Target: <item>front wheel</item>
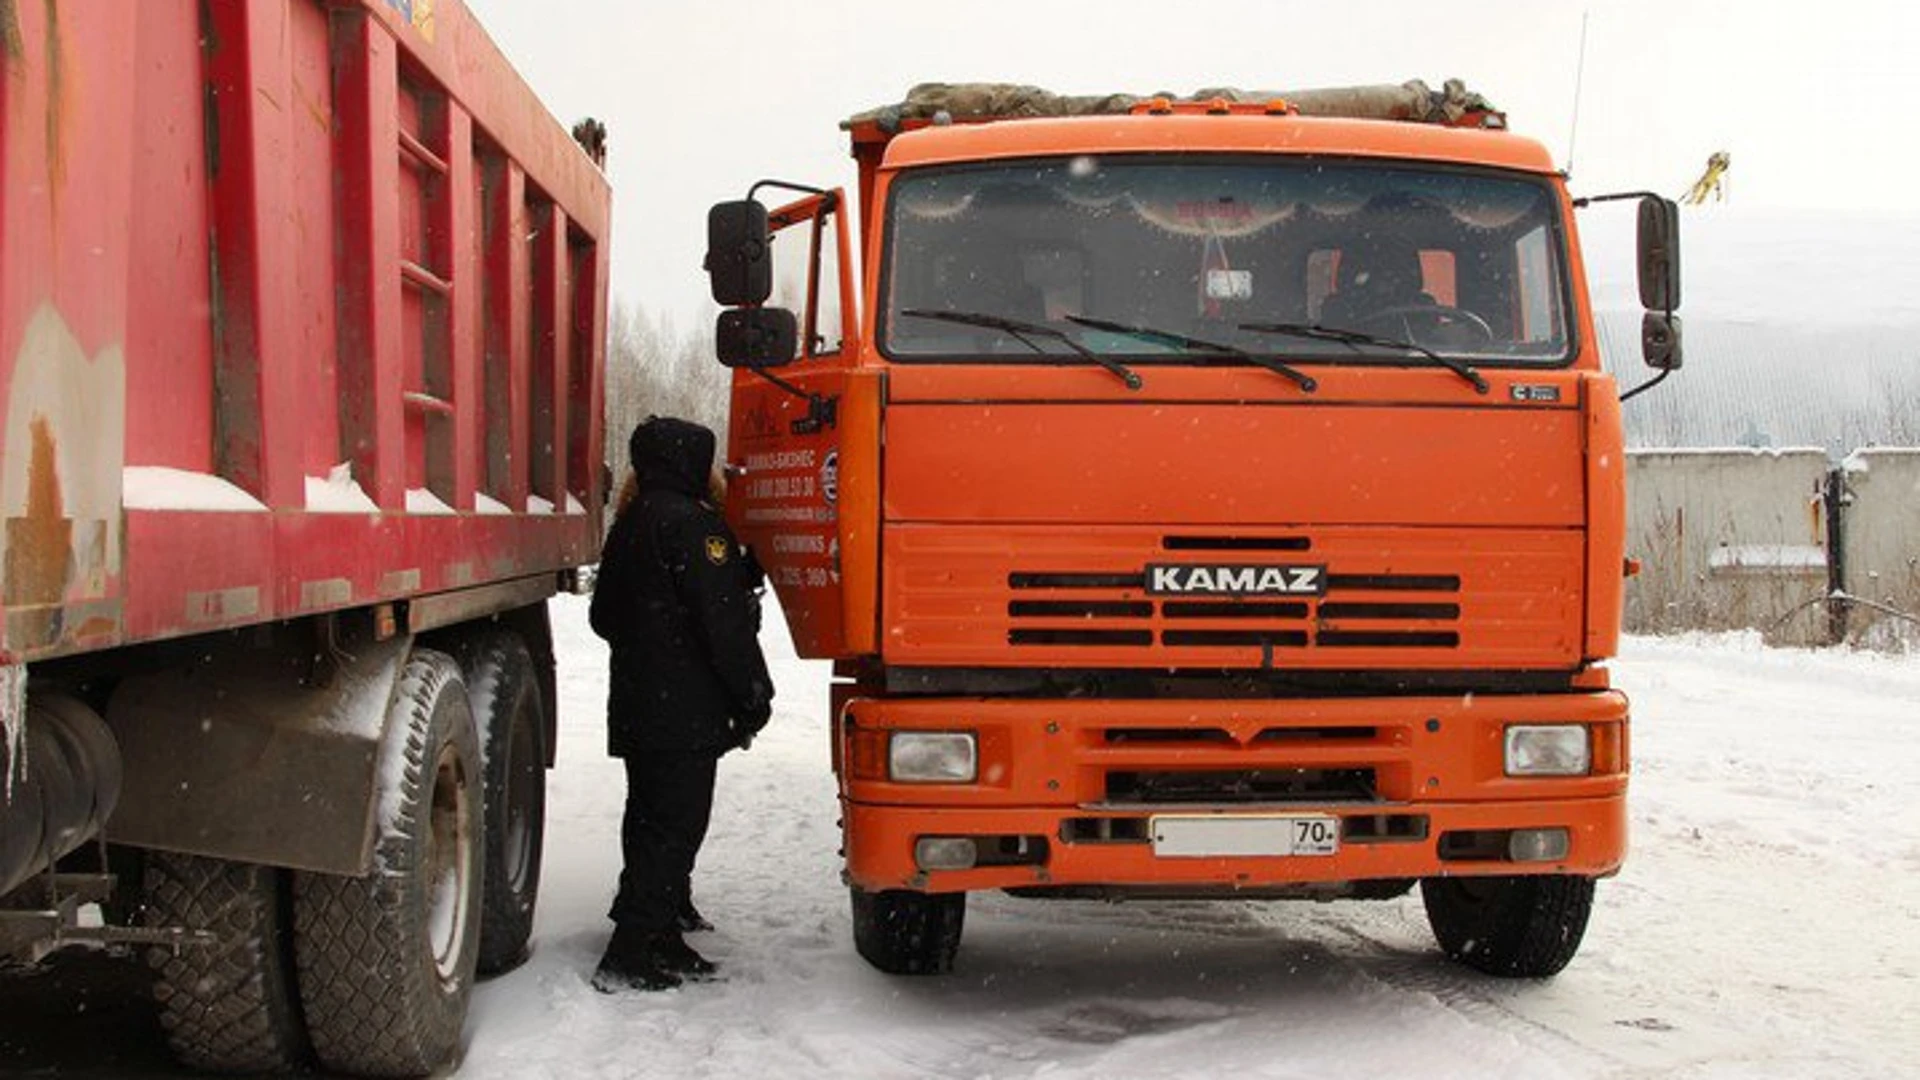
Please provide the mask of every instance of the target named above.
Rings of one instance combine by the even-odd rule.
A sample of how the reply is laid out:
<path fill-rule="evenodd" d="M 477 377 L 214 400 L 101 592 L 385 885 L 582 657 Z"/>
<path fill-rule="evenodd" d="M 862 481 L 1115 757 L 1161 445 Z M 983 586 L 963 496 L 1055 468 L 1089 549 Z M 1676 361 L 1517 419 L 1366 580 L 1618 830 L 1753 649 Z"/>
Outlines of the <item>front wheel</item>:
<path fill-rule="evenodd" d="M 395 691 L 379 765 L 380 789 L 373 873 L 361 878 L 302 872 L 295 879 L 296 948 L 301 996 L 315 1053 L 329 1070 L 368 1076 L 420 1076 L 447 1064 L 458 1050 L 478 955 L 481 892 L 484 866 L 481 758 L 466 690 L 454 660 L 443 654 L 417 648 L 408 660 Z"/>
<path fill-rule="evenodd" d="M 966 893 L 930 894 L 904 890 L 869 892 L 855 887 L 851 891 L 852 918 L 856 951 L 874 967 L 889 974 L 904 975 L 944 974 L 950 972 L 963 930 Z"/>
<path fill-rule="evenodd" d="M 1579 950 L 1595 894 L 1595 879 L 1562 875 L 1509 877 L 1425 878 L 1421 883 L 1422 896 L 1431 927 L 1440 946 L 1451 959 L 1488 974 L 1513 978 L 1543 978 L 1559 973 Z"/>

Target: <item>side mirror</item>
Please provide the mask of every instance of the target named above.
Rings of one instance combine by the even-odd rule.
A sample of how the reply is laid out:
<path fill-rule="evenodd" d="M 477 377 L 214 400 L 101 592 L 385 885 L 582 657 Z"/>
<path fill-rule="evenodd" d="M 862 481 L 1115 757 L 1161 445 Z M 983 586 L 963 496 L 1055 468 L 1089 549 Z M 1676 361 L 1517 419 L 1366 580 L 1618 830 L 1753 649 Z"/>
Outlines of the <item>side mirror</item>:
<path fill-rule="evenodd" d="M 718 203 L 710 209 L 708 220 L 708 248 L 705 261 L 715 302 L 726 307 L 763 304 L 770 297 L 772 285 L 772 264 L 768 211 L 764 205 L 754 200 Z"/>
<path fill-rule="evenodd" d="M 1640 199 L 1638 219 L 1638 282 L 1641 305 L 1650 311 L 1673 312 L 1680 307 L 1679 213 L 1677 203 L 1658 196 L 1650 195 Z"/>
<path fill-rule="evenodd" d="M 1680 316 L 1657 311 L 1649 311 L 1643 314 L 1642 329 L 1643 356 L 1648 366 L 1663 371 L 1679 370 L 1682 365 L 1682 329 Z"/>
<path fill-rule="evenodd" d="M 720 313 L 716 327 L 716 354 L 724 366 L 757 369 L 780 367 L 792 362 L 796 353 L 798 338 L 797 320 L 793 312 L 785 309 L 756 307 L 732 309 Z"/>

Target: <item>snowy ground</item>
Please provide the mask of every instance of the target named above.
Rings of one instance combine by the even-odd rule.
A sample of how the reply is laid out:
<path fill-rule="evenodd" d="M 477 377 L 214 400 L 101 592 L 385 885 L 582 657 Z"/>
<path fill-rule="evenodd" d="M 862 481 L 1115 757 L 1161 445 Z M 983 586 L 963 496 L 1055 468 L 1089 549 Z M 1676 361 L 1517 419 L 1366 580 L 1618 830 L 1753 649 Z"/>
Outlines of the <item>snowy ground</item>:
<path fill-rule="evenodd" d="M 715 822 L 695 884 L 700 903 L 721 929 L 694 940 L 723 966 L 725 980 L 658 995 L 600 996 L 585 983 L 608 929 L 602 915 L 616 869 L 622 773 L 599 752 L 605 652 L 584 628 L 584 605 L 563 599 L 556 610 L 564 720 L 560 767 L 552 773 L 547 865 L 534 958 L 522 969 L 479 988 L 461 1077 L 1071 1077 L 1576 1076 L 1909 1076 L 1920 1067 L 1920 710 L 1920 660 L 1771 650 L 1742 638 L 1630 642 L 1615 679 L 1635 696 L 1634 850 L 1621 877 L 1603 885 L 1585 948 L 1564 975 L 1546 984 L 1495 983 L 1439 961 L 1415 897 L 1384 904 L 1062 904 L 975 895 L 956 973 L 946 979 L 895 980 L 872 971 L 853 953 L 838 865 L 824 713 L 825 670 L 773 644 L 781 696 L 771 728 L 752 750 L 723 762 Z"/>
<path fill-rule="evenodd" d="M 1508 1077 L 1879 1077 L 1920 1075 L 1920 691 L 1920 658 L 1769 650 L 1744 637 L 1630 641 L 1615 677 L 1635 697 L 1634 849 L 1620 878 L 1603 884 L 1585 948 L 1563 975 L 1545 984 L 1498 983 L 1446 965 L 1436 954 L 1416 898 L 1373 904 L 1062 904 L 975 895 L 955 975 L 942 979 L 890 979 L 868 968 L 851 949 L 823 717 L 825 671 L 771 642 L 782 692 L 772 727 L 750 752 L 725 759 L 714 826 L 696 881 L 696 896 L 721 929 L 694 941 L 723 965 L 725 980 L 658 995 L 600 996 L 585 981 L 609 930 L 603 914 L 615 874 L 623 773 L 601 754 L 605 651 L 585 629 L 584 602 L 562 598 L 555 606 L 565 729 L 551 783 L 546 869 L 533 958 L 523 967 L 478 988 L 460 1078 L 785 1078 Z M 135 968 L 82 953 L 33 976 L 0 978 L 0 1076 L 174 1077 Z"/>

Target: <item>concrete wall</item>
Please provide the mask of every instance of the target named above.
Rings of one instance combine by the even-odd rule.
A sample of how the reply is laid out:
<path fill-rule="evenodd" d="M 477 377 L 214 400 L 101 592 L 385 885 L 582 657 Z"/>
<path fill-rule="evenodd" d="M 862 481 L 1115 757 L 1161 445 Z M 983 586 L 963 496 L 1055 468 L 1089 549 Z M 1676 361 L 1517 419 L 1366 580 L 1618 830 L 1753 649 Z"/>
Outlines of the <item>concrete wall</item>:
<path fill-rule="evenodd" d="M 1849 499 L 1843 516 L 1842 555 L 1846 591 L 1852 595 L 1920 616 L 1920 449 L 1887 449 L 1856 450 L 1842 465 Z M 1873 643 L 1901 632 L 1900 621 L 1861 605 L 1848 612 L 1848 637 Z M 1911 635 L 1911 623 L 1904 630 Z"/>
<path fill-rule="evenodd" d="M 1814 643 L 1827 636 L 1826 605 L 1804 606 L 1827 593 L 1827 530 L 1821 495 L 1829 467 L 1824 450 L 1643 450 L 1628 453 L 1628 555 L 1642 560 L 1641 574 L 1627 582 L 1626 625 L 1631 632 L 1658 633 L 1676 630 L 1758 628 L 1781 642 Z"/>

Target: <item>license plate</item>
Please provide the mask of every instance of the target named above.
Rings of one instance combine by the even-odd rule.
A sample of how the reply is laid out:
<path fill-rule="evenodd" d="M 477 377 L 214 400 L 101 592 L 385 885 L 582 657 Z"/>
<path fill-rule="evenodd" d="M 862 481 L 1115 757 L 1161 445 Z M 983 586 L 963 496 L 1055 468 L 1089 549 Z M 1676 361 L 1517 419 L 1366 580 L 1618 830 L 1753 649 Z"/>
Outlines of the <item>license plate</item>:
<path fill-rule="evenodd" d="M 1154 854 L 1160 857 L 1229 857 L 1324 856 L 1336 854 L 1339 846 L 1339 819 L 1327 815 L 1158 815 L 1149 820 Z"/>

